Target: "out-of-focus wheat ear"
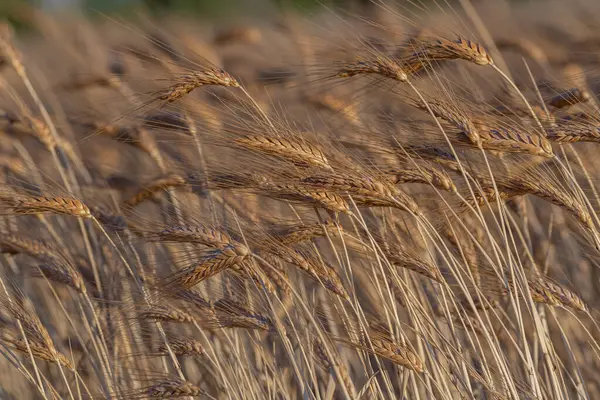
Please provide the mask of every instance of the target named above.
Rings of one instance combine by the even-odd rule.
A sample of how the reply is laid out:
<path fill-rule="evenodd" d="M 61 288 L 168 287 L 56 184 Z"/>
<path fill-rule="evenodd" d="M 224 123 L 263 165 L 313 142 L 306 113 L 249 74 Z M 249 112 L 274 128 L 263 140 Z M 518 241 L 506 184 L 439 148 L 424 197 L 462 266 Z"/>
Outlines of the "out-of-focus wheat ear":
<path fill-rule="evenodd" d="M 255 329 L 267 331 L 274 329 L 271 319 L 247 307 L 246 305 L 231 299 L 221 299 L 213 304 L 215 313 L 216 323 L 218 327 L 238 327 L 248 329 Z"/>
<path fill-rule="evenodd" d="M 590 142 L 600 142 L 600 124 L 594 122 L 563 120 L 557 120 L 555 126 L 547 128 L 547 138 L 552 141 L 559 143 Z"/>
<path fill-rule="evenodd" d="M 90 209 L 81 201 L 73 198 L 61 197 L 28 196 L 22 195 L 18 195 L 10 196 L 3 192 L 0 196 L 0 202 L 4 203 L 14 213 L 18 215 L 49 213 L 63 215 L 67 215 L 84 218 L 90 218 L 91 214 Z"/>
<path fill-rule="evenodd" d="M 36 358 L 47 362 L 59 364 L 71 370 L 75 369 L 73 365 L 66 356 L 54 348 L 49 348 L 41 343 L 29 340 L 26 344 L 24 340 L 16 340 L 18 339 L 11 340 L 1 339 L 13 346 L 18 351 L 26 355 L 31 351 L 31 354 Z"/>
<path fill-rule="evenodd" d="M 225 29 L 218 32 L 213 39 L 213 43 L 218 46 L 224 46 L 238 43 L 251 44 L 256 44 L 262 40 L 262 35 L 259 29 L 254 27 L 235 27 L 233 28 Z"/>
<path fill-rule="evenodd" d="M 236 79 L 226 72 L 220 69 L 207 69 L 209 70 L 200 71 L 185 75 L 176 78 L 176 83 L 168 87 L 157 93 L 157 99 L 169 103 L 174 102 L 182 98 L 197 88 L 208 85 L 215 86 L 232 87 L 237 88 L 241 86 Z"/>
<path fill-rule="evenodd" d="M 277 228 L 273 228 L 272 233 L 277 240 L 283 244 L 290 245 L 298 244 L 304 242 L 310 241 L 316 238 L 328 235 L 337 236 L 341 230 L 343 231 L 341 226 L 331 221 L 326 221 L 325 223 L 301 224 L 294 225 Z"/>
<path fill-rule="evenodd" d="M 302 183 L 318 188 L 351 194 L 354 200 L 359 204 L 370 207 L 372 206 L 393 207 L 405 210 L 419 216 L 423 214 L 414 199 L 400 189 L 396 187 L 390 182 L 373 178 L 364 178 L 355 176 L 335 174 L 330 175 L 314 175 L 303 179 Z"/>
<path fill-rule="evenodd" d="M 319 338 L 315 337 L 312 341 L 313 352 L 322 367 L 329 371 L 330 374 L 335 374 L 336 368 L 339 372 L 340 378 L 352 399 L 356 397 L 356 390 L 346 365 L 336 359 L 337 354 L 335 354 L 333 360 L 328 356 Z M 335 362 L 335 368 L 333 367 Z"/>
<path fill-rule="evenodd" d="M 319 108 L 321 108 L 343 116 L 347 122 L 354 126 L 359 128 L 363 126 L 357 107 L 353 104 L 344 102 L 341 98 L 336 97 L 331 94 L 326 94 L 321 96 L 309 96 L 307 100 L 312 104 Z"/>
<path fill-rule="evenodd" d="M 265 177 L 255 177 L 254 181 L 258 189 L 256 193 L 281 200 L 286 200 L 310 204 L 314 206 L 322 207 L 329 212 L 351 214 L 350 208 L 344 198 L 332 191 L 328 191 L 321 187 L 312 187 L 305 185 L 282 183 L 277 183 L 272 181 Z"/>
<path fill-rule="evenodd" d="M 368 333 L 370 344 L 364 344 L 371 347 L 371 352 L 377 355 L 388 359 L 396 364 L 401 365 L 419 373 L 424 371 L 424 366 L 422 361 L 418 355 L 411 349 L 407 346 L 394 340 L 389 336 L 381 333 L 372 331 Z"/>
<path fill-rule="evenodd" d="M 578 295 L 546 277 L 537 277 L 528 281 L 529 289 L 530 289 L 533 301 L 553 306 L 561 306 L 571 308 L 580 311 L 587 311 L 588 309 L 584 302 Z"/>
<path fill-rule="evenodd" d="M 270 253 L 259 250 L 254 253 L 258 256 L 257 261 L 259 266 L 267 277 L 284 293 L 286 294 L 290 292 L 290 285 L 288 275 L 282 264 L 280 259 Z"/>
<path fill-rule="evenodd" d="M 169 377 L 156 380 L 150 385 L 124 393 L 127 399 L 164 399 L 190 397 L 204 397 L 208 395 L 204 390 L 190 382 L 176 377 Z"/>
<path fill-rule="evenodd" d="M 445 236 L 458 251 L 462 258 L 463 256 L 472 275 L 476 285 L 479 286 L 480 280 L 477 252 L 473 240 L 469 235 L 461 235 L 461 239 L 457 236 L 456 231 L 457 227 L 447 227 L 444 231 Z"/>
<path fill-rule="evenodd" d="M 349 346 L 366 351 L 377 356 L 387 359 L 396 364 L 410 369 L 419 373 L 424 371 L 424 366 L 422 361 L 418 355 L 406 345 L 396 342 L 389 334 L 381 332 L 377 330 L 369 330 L 368 334 L 368 340 L 365 338 L 347 339 L 334 337 L 334 340 Z"/>
<path fill-rule="evenodd" d="M 51 337 L 48 331 L 34 311 L 27 309 L 24 305 L 20 303 L 26 300 L 19 295 L 16 300 L 11 301 L 4 297 L 0 301 L 5 310 L 14 318 L 20 322 L 27 338 L 27 342 L 15 335 L 9 336 L 9 343 L 13 345 L 17 350 L 25 354 L 29 354 L 30 349 L 34 357 L 47 361 L 58 363 L 67 367 L 72 370 L 73 366 L 66 357 L 57 350 Z"/>
<path fill-rule="evenodd" d="M 384 250 L 384 254 L 386 258 L 393 266 L 408 269 L 435 281 L 440 282 L 444 281 L 443 277 L 436 265 L 404 250 L 397 247 L 390 247 Z"/>
<path fill-rule="evenodd" d="M 198 356 L 204 354 L 204 346 L 199 342 L 192 338 L 184 337 L 180 337 L 168 334 L 167 337 L 169 346 L 172 352 L 177 356 Z M 166 344 L 161 343 L 157 350 L 157 354 L 167 356 L 169 355 L 169 351 Z"/>
<path fill-rule="evenodd" d="M 334 76 L 342 78 L 347 78 L 362 75 L 367 75 L 372 74 L 377 75 L 400 82 L 405 82 L 408 78 L 406 73 L 398 63 L 388 58 L 381 56 L 375 58 L 349 63 L 344 65 L 336 72 Z"/>
<path fill-rule="evenodd" d="M 45 261 L 58 261 L 61 257 L 61 256 L 57 249 L 42 241 L 32 239 L 14 234 L 3 233 L 0 237 L 0 252 L 12 254 L 23 253 L 40 260 Z"/>
<path fill-rule="evenodd" d="M 184 289 L 188 289 L 209 278 L 225 270 L 243 262 L 247 258 L 250 253 L 248 248 L 243 245 L 230 245 L 211 251 L 204 256 L 199 263 L 182 269 L 165 278 L 162 282 L 167 290 Z"/>
<path fill-rule="evenodd" d="M 403 183 L 419 183 L 432 185 L 441 190 L 457 193 L 458 190 L 451 178 L 446 172 L 432 165 L 425 165 L 419 161 L 418 165 L 409 165 L 385 170 L 384 173 L 389 174 L 392 182 L 396 184 Z"/>
<path fill-rule="evenodd" d="M 558 109 L 566 108 L 579 103 L 584 103 L 590 101 L 590 94 L 586 90 L 575 87 L 565 91 L 557 94 L 548 100 L 547 101 L 548 105 Z"/>
<path fill-rule="evenodd" d="M 300 250 L 281 245 L 275 245 L 262 249 L 266 252 L 288 263 L 293 265 L 323 285 L 327 289 L 335 294 L 340 296 L 345 299 L 349 299 L 349 296 L 342 283 L 341 279 L 334 268 L 317 260 Z"/>
<path fill-rule="evenodd" d="M 496 47 L 500 50 L 512 50 L 529 57 L 534 60 L 543 67 L 548 65 L 549 61 L 545 53 L 542 48 L 533 42 L 523 37 L 514 37 L 512 38 L 507 38 L 495 40 Z"/>
<path fill-rule="evenodd" d="M 39 271 L 41 275 L 47 278 L 48 280 L 66 285 L 73 288 L 80 293 L 85 294 L 87 291 L 82 275 L 78 271 L 67 264 L 58 264 L 45 263 L 37 265 L 34 270 L 35 272 Z"/>
<path fill-rule="evenodd" d="M 90 206 L 90 210 L 93 217 L 104 226 L 112 230 L 120 232 L 128 228 L 127 222 L 123 216 L 115 214 L 100 207 L 96 206 Z"/>
<path fill-rule="evenodd" d="M 124 201 L 124 205 L 131 207 L 135 206 L 147 199 L 154 196 L 160 192 L 170 188 L 175 188 L 185 186 L 186 182 L 185 178 L 176 174 L 167 174 L 151 181 L 142 186 L 135 195 Z"/>
<path fill-rule="evenodd" d="M 193 315 L 164 303 L 162 304 L 150 304 L 144 307 L 139 313 L 138 318 L 145 320 L 159 321 L 179 323 L 194 323 L 195 319 Z"/>
<path fill-rule="evenodd" d="M 284 137 L 278 137 L 262 135 L 253 135 L 249 136 L 245 136 L 235 139 L 236 143 L 246 148 L 265 154 L 277 156 L 287 160 L 299 166 L 306 167 L 311 167 L 311 166 L 323 168 L 330 170 L 332 169 L 327 158 L 321 149 L 305 140 L 300 138 Z"/>
<path fill-rule="evenodd" d="M 427 100 L 427 104 L 425 104 L 419 99 L 407 98 L 408 104 L 412 106 L 427 112 L 431 111 L 435 116 L 451 124 L 464 134 L 470 143 L 478 147 L 482 144 L 479 135 L 478 127 L 473 123 L 472 119 L 454 105 L 440 100 L 435 100 L 431 99 Z"/>

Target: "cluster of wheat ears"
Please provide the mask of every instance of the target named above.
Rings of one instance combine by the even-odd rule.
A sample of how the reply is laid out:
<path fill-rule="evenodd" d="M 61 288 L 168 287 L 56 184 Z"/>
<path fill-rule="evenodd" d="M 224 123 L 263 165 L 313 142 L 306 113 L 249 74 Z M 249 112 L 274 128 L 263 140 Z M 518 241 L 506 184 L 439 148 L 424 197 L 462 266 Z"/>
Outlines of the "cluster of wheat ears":
<path fill-rule="evenodd" d="M 155 398 L 260 399 L 592 399 L 600 397 L 600 328 L 596 322 L 600 305 L 600 229 L 598 184 L 600 117 L 594 79 L 600 68 L 600 42 L 597 4 L 581 2 L 567 10 L 560 2 L 536 4 L 553 17 L 533 23 L 536 10 L 513 8 L 498 0 L 482 11 L 465 0 L 451 8 L 413 4 L 395 9 L 378 2 L 367 18 L 328 12 L 310 18 L 285 14 L 265 22 L 215 29 L 173 18 L 124 22 L 104 15 L 92 22 L 79 18 L 54 19 L 34 9 L 16 9 L 14 18 L 34 28 L 20 37 L 7 23 L 0 26 L 0 304 L 0 398 L 121 399 Z"/>

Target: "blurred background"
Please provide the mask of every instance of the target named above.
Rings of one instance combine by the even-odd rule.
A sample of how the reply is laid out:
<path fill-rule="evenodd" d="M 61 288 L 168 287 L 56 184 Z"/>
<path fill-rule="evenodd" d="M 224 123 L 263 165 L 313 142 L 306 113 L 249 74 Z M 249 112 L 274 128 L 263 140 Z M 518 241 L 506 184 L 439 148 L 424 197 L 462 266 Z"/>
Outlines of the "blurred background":
<path fill-rule="evenodd" d="M 188 13 L 204 14 L 210 16 L 216 16 L 234 13 L 246 13 L 255 14 L 272 8 L 291 8 L 308 11 L 321 7 L 340 7 L 345 8 L 364 7 L 371 3 L 370 0 L 0 0 L 0 12 L 4 16 L 8 15 L 11 8 L 25 4 L 38 6 L 48 11 L 61 12 L 68 10 L 78 9 L 85 11 L 119 12 L 124 13 L 142 8 L 156 12 L 166 11 Z"/>

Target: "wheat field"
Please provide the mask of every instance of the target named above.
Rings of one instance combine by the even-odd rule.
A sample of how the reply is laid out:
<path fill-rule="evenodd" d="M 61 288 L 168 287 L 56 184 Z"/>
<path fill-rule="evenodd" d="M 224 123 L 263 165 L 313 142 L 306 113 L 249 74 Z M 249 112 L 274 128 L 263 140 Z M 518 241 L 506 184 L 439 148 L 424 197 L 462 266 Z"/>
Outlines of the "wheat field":
<path fill-rule="evenodd" d="M 310 14 L 278 10 L 261 19 L 201 20 L 174 14 L 151 16 L 141 11 L 132 17 L 51 15 L 33 7 L 17 6 L 0 28 L 0 399 L 130 399 L 163 398 L 241 399 L 600 399 L 600 195 L 600 100 L 600 4 L 594 1 L 459 1 L 377 1 L 347 10 L 323 8 Z"/>

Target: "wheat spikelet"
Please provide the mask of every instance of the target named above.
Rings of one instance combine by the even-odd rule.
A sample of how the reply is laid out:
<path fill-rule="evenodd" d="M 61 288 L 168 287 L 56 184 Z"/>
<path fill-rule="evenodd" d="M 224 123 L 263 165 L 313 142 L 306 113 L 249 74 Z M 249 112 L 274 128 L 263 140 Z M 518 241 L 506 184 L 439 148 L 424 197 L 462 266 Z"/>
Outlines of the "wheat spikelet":
<path fill-rule="evenodd" d="M 340 196 L 330 191 L 322 190 L 299 185 L 281 183 L 277 183 L 264 179 L 257 179 L 260 189 L 265 190 L 265 195 L 279 199 L 300 202 L 305 202 L 319 206 L 333 212 L 350 213 L 350 208 L 344 199 Z"/>
<path fill-rule="evenodd" d="M 554 157 L 551 145 L 545 137 L 535 134 L 531 134 L 525 130 L 520 130 L 505 126 L 494 126 L 485 121 L 478 120 L 474 122 L 478 130 L 481 142 L 481 146 L 486 149 L 502 151 L 503 152 L 523 152 L 545 157 Z"/>
<path fill-rule="evenodd" d="M 91 217 L 91 213 L 89 208 L 79 200 L 65 197 L 26 196 L 22 195 L 17 195 L 12 197 L 2 194 L 0 201 L 4 202 L 14 213 L 19 215 L 49 213 L 86 218 Z"/>
<path fill-rule="evenodd" d="M 139 319 L 169 322 L 184 323 L 194 323 L 195 319 L 192 315 L 186 312 L 165 304 L 151 304 L 145 307 L 139 314 Z"/>
<path fill-rule="evenodd" d="M 299 166 L 305 167 L 314 166 L 331 170 L 329 163 L 322 150 L 305 140 L 293 138 L 289 138 L 255 135 L 236 138 L 235 142 L 243 146 L 265 154 L 277 156 L 290 161 Z"/>
<path fill-rule="evenodd" d="M 373 178 L 362 178 L 346 175 L 315 175 L 303 179 L 302 183 L 308 184 L 313 186 L 350 194 L 358 204 L 369 206 L 396 207 L 413 213 L 417 215 L 421 215 L 421 211 L 415 201 L 408 195 L 390 183 Z"/>
<path fill-rule="evenodd" d="M 43 264 L 38 264 L 36 268 L 42 275 L 51 281 L 57 282 L 71 287 L 84 295 L 87 291 L 82 275 L 76 270 L 67 264 L 56 265 L 56 264 L 45 263 Z"/>
<path fill-rule="evenodd" d="M 441 100 L 427 100 L 427 104 L 425 104 L 419 99 L 408 98 L 407 101 L 410 105 L 426 112 L 431 112 L 435 116 L 449 123 L 458 129 L 462 135 L 463 133 L 472 145 L 480 146 L 481 140 L 479 136 L 479 132 L 472 120 L 467 114 L 463 112 L 456 107 Z"/>
<path fill-rule="evenodd" d="M 323 224 L 318 223 L 310 224 L 303 224 L 288 226 L 281 228 L 276 228 L 273 230 L 273 234 L 280 243 L 288 245 L 297 244 L 311 240 L 318 237 L 323 237 L 327 234 L 332 235 L 338 235 L 342 227 L 330 221 L 328 221 Z"/>
<path fill-rule="evenodd" d="M 57 350 L 51 337 L 48 331 L 44 326 L 35 312 L 28 310 L 21 304 L 17 304 L 17 301 L 21 302 L 24 301 L 19 291 L 17 296 L 17 300 L 10 301 L 6 298 L 2 298 L 1 302 L 4 307 L 13 318 L 20 321 L 27 339 L 27 343 L 18 337 L 16 333 L 11 334 L 4 329 L 2 336 L 2 340 L 12 345 L 19 351 L 23 353 L 28 354 L 27 344 L 29 344 L 29 348 L 34 357 L 47 361 L 61 364 L 72 370 L 73 366 L 65 356 Z"/>
<path fill-rule="evenodd" d="M 162 176 L 149 182 L 140 189 L 135 195 L 124 201 L 125 205 L 132 207 L 166 189 L 184 186 L 186 182 L 185 178 L 175 174 L 167 174 L 169 175 Z"/>
<path fill-rule="evenodd" d="M 205 392 L 197 386 L 189 382 L 179 378 L 163 378 L 156 381 L 151 385 L 138 389 L 126 394 L 127 398 L 136 399 L 163 399 L 189 397 L 201 397 L 206 396 Z"/>
<path fill-rule="evenodd" d="M 449 191 L 455 193 L 457 192 L 457 188 L 449 175 L 444 171 L 439 169 L 432 165 L 425 165 L 422 163 L 418 163 L 418 166 L 409 165 L 397 168 L 387 169 L 384 172 L 389 175 L 391 180 L 394 184 L 405 183 L 422 183 L 432 185 L 442 190 Z"/>
<path fill-rule="evenodd" d="M 29 340 L 26 344 L 24 340 L 8 339 L 3 339 L 8 343 L 14 347 L 18 351 L 28 356 L 30 350 L 35 358 L 45 361 L 59 364 L 71 370 L 75 369 L 73 365 L 65 355 L 53 348 L 48 348 L 43 344 Z"/>
<path fill-rule="evenodd" d="M 388 359 L 396 364 L 404 366 L 418 372 L 423 372 L 424 368 L 422 362 L 416 353 L 406 346 L 392 340 L 392 338 L 379 332 L 369 332 L 369 338 L 372 347 L 371 352 L 377 355 Z"/>
<path fill-rule="evenodd" d="M 210 70 L 200 71 L 178 77 L 176 83 L 158 93 L 157 98 L 162 101 L 169 103 L 176 101 L 193 91 L 193 90 L 202 86 L 211 85 L 217 86 L 232 87 L 236 88 L 240 86 L 238 81 L 226 72 L 219 69 L 208 69 Z"/>
<path fill-rule="evenodd" d="M 244 305 L 231 299 L 221 299 L 216 302 L 213 305 L 215 313 L 215 324 L 220 327 L 238 327 L 248 329 L 255 329 L 267 331 L 272 330 L 272 324 L 271 319 L 252 310 L 251 310 Z"/>
<path fill-rule="evenodd" d="M 339 371 L 341 379 L 348 392 L 352 398 L 356 398 L 356 390 L 354 386 L 353 382 L 347 369 L 345 365 L 338 360 L 335 356 L 333 360 L 328 357 L 326 352 L 319 338 L 315 337 L 312 341 L 312 346 L 313 352 L 320 363 L 324 369 L 328 370 L 332 374 L 334 374 L 337 367 L 338 372 Z M 336 368 L 334 367 L 334 363 Z"/>
<path fill-rule="evenodd" d="M 242 244 L 235 241 L 224 231 L 198 224 L 174 225 L 167 226 L 159 232 L 153 232 L 143 235 L 152 240 L 163 241 L 168 241 L 190 243 L 195 243 L 217 248 L 229 245 L 242 246 Z"/>
<path fill-rule="evenodd" d="M 443 278 L 438 268 L 429 262 L 427 262 L 421 258 L 410 253 L 396 246 L 391 246 L 390 245 L 383 247 L 385 258 L 394 266 L 411 270 L 428 278 L 438 282 L 442 282 Z"/>
<path fill-rule="evenodd" d="M 423 363 L 419 357 L 415 352 L 405 345 L 395 341 L 384 328 L 377 327 L 375 328 L 369 328 L 368 334 L 368 340 L 365 338 L 345 339 L 341 338 L 334 338 L 342 343 L 368 352 L 375 355 L 389 360 L 395 364 L 403 366 L 419 373 L 424 371 Z"/>
<path fill-rule="evenodd" d="M 199 342 L 191 338 L 181 337 L 174 337 L 170 334 L 168 337 L 168 343 L 169 347 L 173 353 L 177 356 L 196 356 L 200 355 L 204 353 L 204 349 L 203 345 Z M 169 350 L 166 344 L 163 343 L 159 346 L 156 354 L 165 356 L 169 355 Z"/>
<path fill-rule="evenodd" d="M 407 79 L 407 75 L 400 65 L 394 61 L 381 56 L 377 56 L 372 59 L 364 60 L 346 64 L 338 70 L 335 76 L 345 78 L 368 74 L 374 74 L 400 82 L 405 82 Z"/>
<path fill-rule="evenodd" d="M 300 249 L 293 249 L 279 245 L 274 245 L 266 247 L 264 250 L 286 262 L 295 266 L 319 282 L 323 284 L 325 288 L 345 299 L 349 299 L 349 296 L 342 283 L 341 279 L 334 268 L 313 258 Z"/>
<path fill-rule="evenodd" d="M 268 279 L 279 288 L 282 292 L 287 293 L 289 292 L 289 280 L 286 271 L 282 265 L 280 259 L 270 253 L 259 250 L 255 254 L 260 257 L 258 262 L 259 266 Z"/>
<path fill-rule="evenodd" d="M 459 37 L 454 41 L 443 38 L 427 39 L 412 41 L 409 45 L 399 49 L 396 57 L 398 64 L 402 65 L 405 71 L 410 74 L 414 74 L 420 71 L 428 62 L 435 61 L 461 59 L 482 66 L 493 65 L 493 61 L 484 48 L 479 44 L 463 38 Z M 411 50 L 411 48 L 417 50 L 408 56 L 403 54 Z"/>
<path fill-rule="evenodd" d="M 539 277 L 528 281 L 529 290 L 530 289 L 533 301 L 554 306 L 563 305 L 561 306 L 572 308 L 579 311 L 587 311 L 587 307 L 583 301 L 579 296 L 555 282 L 545 277 Z"/>
<path fill-rule="evenodd" d="M 17 235 L 5 233 L 5 234 L 0 235 L 0 241 L 1 251 L 4 253 L 12 253 L 10 254 L 24 253 L 43 261 L 57 261 L 60 257 L 56 249 L 44 242 L 30 239 Z"/>
<path fill-rule="evenodd" d="M 600 142 L 600 127 L 597 123 L 573 120 L 561 120 L 556 121 L 556 125 L 547 129 L 547 135 L 548 139 L 558 143 L 590 142 Z"/>
<path fill-rule="evenodd" d="M 171 289 L 180 288 L 188 289 L 209 278 L 225 270 L 243 262 L 249 255 L 248 249 L 242 245 L 238 246 L 231 244 L 225 246 L 207 253 L 198 263 L 180 270 L 163 279 L 163 283 L 166 287 Z"/>

